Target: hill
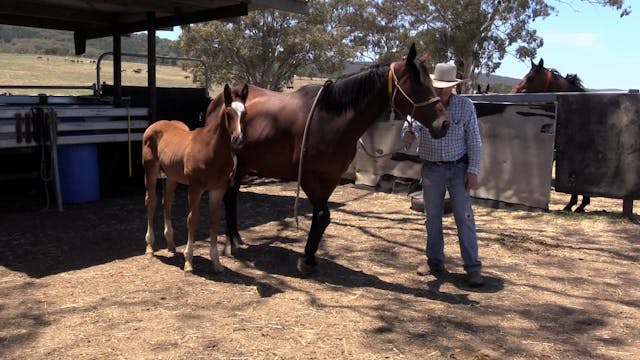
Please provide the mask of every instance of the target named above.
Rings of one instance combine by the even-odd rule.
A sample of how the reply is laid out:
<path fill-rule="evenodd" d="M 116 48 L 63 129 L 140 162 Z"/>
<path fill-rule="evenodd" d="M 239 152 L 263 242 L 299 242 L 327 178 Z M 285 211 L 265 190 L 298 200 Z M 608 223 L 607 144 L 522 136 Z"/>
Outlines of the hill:
<path fill-rule="evenodd" d="M 68 56 L 75 56 L 73 36 L 73 32 L 4 25 L 0 25 L 0 53 L 29 54 Z M 134 34 L 122 37 L 122 52 L 129 53 L 147 54 L 147 38 L 146 34 Z M 112 51 L 112 37 L 87 40 L 86 51 L 81 57 L 95 59 L 102 53 Z M 169 56 L 179 56 L 179 52 L 174 45 L 174 41 L 156 37 L 156 47 L 158 55 Z M 133 62 L 145 62 L 145 58 Z"/>
<path fill-rule="evenodd" d="M 508 77 L 490 74 L 488 75 L 482 74 L 478 76 L 477 82 L 483 89 L 488 83 L 490 86 L 490 93 L 509 93 L 514 85 L 516 85 L 522 79 L 519 79 Z M 370 64 L 361 62 L 347 62 L 342 73 L 343 74 L 348 74 L 356 72 Z"/>

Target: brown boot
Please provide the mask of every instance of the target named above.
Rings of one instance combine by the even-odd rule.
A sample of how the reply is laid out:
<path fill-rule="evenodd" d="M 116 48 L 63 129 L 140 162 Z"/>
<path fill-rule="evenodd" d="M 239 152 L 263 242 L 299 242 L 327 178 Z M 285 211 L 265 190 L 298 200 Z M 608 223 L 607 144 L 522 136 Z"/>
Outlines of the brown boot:
<path fill-rule="evenodd" d="M 467 274 L 467 281 L 469 286 L 472 287 L 480 287 L 484 285 L 484 280 L 480 272 L 481 271 L 473 271 Z"/>

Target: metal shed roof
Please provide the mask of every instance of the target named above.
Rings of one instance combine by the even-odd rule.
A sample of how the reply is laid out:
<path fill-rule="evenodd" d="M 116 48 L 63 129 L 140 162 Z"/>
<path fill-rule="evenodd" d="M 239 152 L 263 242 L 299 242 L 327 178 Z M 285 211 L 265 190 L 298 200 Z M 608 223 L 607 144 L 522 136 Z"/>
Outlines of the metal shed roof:
<path fill-rule="evenodd" d="M 275 9 L 299 13 L 308 13 L 308 1 L 296 0 L 248 0 L 238 1 L 216 0 L 1 0 L 0 5 L 0 24 L 74 31 L 76 38 L 90 39 L 131 33 L 153 29 L 157 30 L 175 26 L 247 15 L 249 11 L 263 9 Z"/>

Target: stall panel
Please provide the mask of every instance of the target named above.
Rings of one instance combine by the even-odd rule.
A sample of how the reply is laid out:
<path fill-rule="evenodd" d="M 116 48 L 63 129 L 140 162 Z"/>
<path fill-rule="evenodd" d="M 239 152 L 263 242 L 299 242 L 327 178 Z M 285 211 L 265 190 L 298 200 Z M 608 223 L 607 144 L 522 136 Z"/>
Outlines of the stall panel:
<path fill-rule="evenodd" d="M 556 174 L 556 190 L 563 192 L 615 198 L 627 198 L 640 199 L 640 94 L 585 94 L 558 95 Z"/>
<path fill-rule="evenodd" d="M 409 149 L 404 149 L 401 137 L 401 131 L 404 123 L 401 119 L 391 121 L 379 121 L 374 123 L 362 136 L 357 146 L 357 152 L 348 172 L 344 177 L 354 179 L 356 184 L 362 184 L 370 186 L 378 186 L 382 175 L 391 175 L 398 178 L 419 180 L 421 176 L 421 164 L 414 161 L 398 161 L 397 158 L 404 159 L 410 158 L 417 159 L 417 151 L 415 145 Z"/>
<path fill-rule="evenodd" d="M 516 104 L 475 102 L 483 146 L 478 189 L 471 192 L 474 197 L 544 209 L 548 209 L 551 181 L 554 142 L 555 112 L 555 104 Z"/>

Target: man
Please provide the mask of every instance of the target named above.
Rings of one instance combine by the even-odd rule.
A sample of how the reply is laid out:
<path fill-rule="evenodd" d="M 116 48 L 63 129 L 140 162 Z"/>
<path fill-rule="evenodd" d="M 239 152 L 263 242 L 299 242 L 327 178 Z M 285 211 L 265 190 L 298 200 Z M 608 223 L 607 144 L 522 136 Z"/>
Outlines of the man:
<path fill-rule="evenodd" d="M 416 121 L 412 121 L 405 125 L 403 131 L 403 141 L 407 146 L 419 139 L 419 155 L 423 162 L 422 179 L 424 206 L 426 219 L 427 239 L 426 252 L 427 262 L 418 268 L 418 274 L 423 276 L 430 273 L 438 277 L 445 272 L 445 259 L 442 220 L 444 210 L 445 190 L 450 194 L 455 221 L 457 226 L 460 249 L 469 286 L 478 287 L 483 285 L 483 279 L 481 275 L 481 263 L 479 259 L 476 230 L 469 190 L 477 187 L 481 150 L 481 142 L 475 109 L 472 101 L 453 93 L 454 87 L 464 80 L 456 79 L 456 65 L 438 63 L 432 76 L 434 86 L 442 104 L 448 109 L 450 127 L 445 137 L 438 139 L 431 137 L 429 130 Z"/>

